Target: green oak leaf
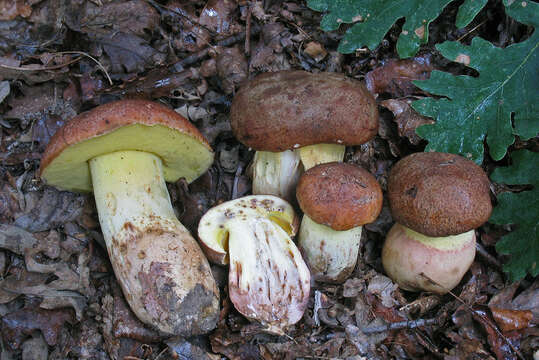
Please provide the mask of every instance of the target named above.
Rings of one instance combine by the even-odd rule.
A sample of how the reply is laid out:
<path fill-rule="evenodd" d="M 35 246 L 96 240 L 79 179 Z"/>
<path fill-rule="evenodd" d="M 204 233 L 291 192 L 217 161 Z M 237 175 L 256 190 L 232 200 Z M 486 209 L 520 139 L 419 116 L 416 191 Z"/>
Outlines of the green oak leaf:
<path fill-rule="evenodd" d="M 539 259 L 539 178 L 536 173 L 539 168 L 539 154 L 526 150 L 512 151 L 512 166 L 495 169 L 491 176 L 492 181 L 513 185 L 532 185 L 534 189 L 518 193 L 508 192 L 498 195 L 498 204 L 495 208 L 489 222 L 497 224 L 516 224 L 516 229 L 503 237 L 496 245 L 497 251 L 501 253 L 511 255 L 510 262 L 505 265 L 504 269 L 510 276 L 513 281 L 521 279 L 529 272 L 533 276 L 539 275 L 538 263 Z"/>
<path fill-rule="evenodd" d="M 456 25 L 459 29 L 463 28 L 469 24 L 487 3 L 488 0 L 466 0 L 459 8 L 456 19 Z"/>
<path fill-rule="evenodd" d="M 498 48 L 489 42 L 478 37 L 474 38 L 470 47 L 456 42 L 445 42 L 436 47 L 447 59 L 463 63 L 479 72 L 479 77 L 463 76 L 454 76 L 446 72 L 433 71 L 429 80 L 413 82 L 420 88 L 433 94 L 444 96 L 440 99 L 428 98 L 416 101 L 412 105 L 415 110 L 436 120 L 436 124 L 420 126 L 416 131 L 419 136 L 429 141 L 426 151 L 436 151 L 456 153 L 472 159 L 478 163 L 482 162 L 484 154 L 483 142 L 486 139 L 491 157 L 498 161 L 505 156 L 508 146 L 513 143 L 515 134 L 525 139 L 537 136 L 539 129 L 539 50 L 539 35 L 536 30 L 528 40 L 503 48 Z M 539 4 L 530 2 L 514 2 L 507 10 L 510 15 L 523 22 L 534 25 L 539 21 Z M 527 4 L 524 8 L 521 3 Z"/>
<path fill-rule="evenodd" d="M 397 52 L 401 58 L 414 56 L 421 45 L 428 41 L 428 26 L 452 0 L 325 0 L 309 0 L 306 5 L 314 10 L 326 13 L 321 22 L 321 28 L 325 31 L 337 30 L 341 23 L 356 23 L 346 33 L 337 50 L 342 53 L 353 53 L 356 49 L 366 46 L 371 50 L 375 49 L 394 23 L 401 18 L 407 18 L 397 43 Z"/>

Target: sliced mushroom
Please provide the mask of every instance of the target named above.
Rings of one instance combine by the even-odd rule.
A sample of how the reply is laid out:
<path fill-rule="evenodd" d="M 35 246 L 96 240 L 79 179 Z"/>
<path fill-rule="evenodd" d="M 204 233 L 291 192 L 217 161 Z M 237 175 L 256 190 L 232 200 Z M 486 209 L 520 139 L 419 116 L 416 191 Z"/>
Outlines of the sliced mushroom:
<path fill-rule="evenodd" d="M 229 297 L 238 311 L 249 319 L 259 321 L 270 332 L 282 334 L 284 329 L 300 320 L 305 310 L 309 296 L 310 286 L 310 273 L 291 237 L 297 232 L 298 220 L 291 205 L 282 199 L 269 195 L 252 195 L 226 202 L 211 209 L 201 218 L 198 230 L 199 238 L 209 259 L 219 264 L 230 263 L 229 276 Z"/>

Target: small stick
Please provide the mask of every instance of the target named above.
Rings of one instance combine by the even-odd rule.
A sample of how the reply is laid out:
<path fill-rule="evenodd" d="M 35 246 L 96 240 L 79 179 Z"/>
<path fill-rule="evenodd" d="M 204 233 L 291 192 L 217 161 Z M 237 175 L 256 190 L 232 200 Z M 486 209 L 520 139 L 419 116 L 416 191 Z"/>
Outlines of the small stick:
<path fill-rule="evenodd" d="M 434 318 L 432 319 L 421 319 L 405 321 L 389 323 L 385 325 L 376 326 L 360 328 L 360 331 L 366 334 L 378 333 L 381 332 L 406 328 L 411 329 L 418 327 L 436 324 L 438 321 L 438 319 Z"/>
<path fill-rule="evenodd" d="M 250 40 L 251 20 L 252 16 L 251 5 L 249 5 L 247 9 L 246 22 L 246 29 L 245 34 L 246 32 L 245 39 L 245 43 L 244 48 L 245 46 L 244 52 L 246 56 L 250 56 Z"/>
<path fill-rule="evenodd" d="M 490 265 L 495 268 L 499 271 L 502 271 L 502 266 L 499 261 L 486 250 L 480 243 L 476 242 L 476 250 L 479 255 L 483 258 L 488 265 Z"/>

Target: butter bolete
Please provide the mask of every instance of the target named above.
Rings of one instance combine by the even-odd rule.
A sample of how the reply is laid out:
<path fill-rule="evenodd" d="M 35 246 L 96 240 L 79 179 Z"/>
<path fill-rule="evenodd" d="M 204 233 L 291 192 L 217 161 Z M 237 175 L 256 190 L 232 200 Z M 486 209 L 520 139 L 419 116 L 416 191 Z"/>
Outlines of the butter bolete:
<path fill-rule="evenodd" d="M 269 195 L 251 195 L 226 202 L 210 209 L 199 221 L 198 236 L 209 259 L 218 264 L 229 264 L 228 290 L 230 298 L 236 309 L 247 318 L 257 321 L 265 326 L 266 331 L 282 335 L 285 328 L 300 320 L 306 308 L 310 289 L 310 273 L 291 237 L 297 232 L 298 219 L 291 205 L 283 199 Z"/>
<path fill-rule="evenodd" d="M 311 275 L 318 281 L 339 283 L 344 281 L 354 269 L 357 260 L 362 230 L 362 225 L 372 222 L 377 218 L 382 208 L 383 196 L 381 188 L 375 178 L 367 170 L 352 164 L 333 162 L 315 166 L 305 172 L 301 177 L 297 186 L 296 195 L 300 206 L 304 213 L 300 228 L 298 245 L 311 271 Z"/>
<path fill-rule="evenodd" d="M 193 125 L 177 113 L 158 103 L 140 100 L 124 100 L 103 105 L 79 115 L 64 125 L 52 138 L 41 160 L 41 177 L 49 185 L 72 191 L 93 191 L 106 246 L 114 271 L 129 305 L 141 321 L 167 334 L 190 336 L 207 332 L 215 327 L 219 311 L 218 291 L 207 260 L 197 243 L 184 226 L 176 218 L 165 183 L 182 177 L 191 182 L 208 169 L 213 160 L 213 152 L 208 143 Z"/>
<path fill-rule="evenodd" d="M 473 162 L 457 155 L 444 153 L 429 152 L 412 154 L 400 160 L 391 170 L 388 182 L 388 200 L 393 217 L 396 223 L 387 235 L 382 252 L 382 263 L 387 274 L 405 290 L 423 290 L 443 294 L 454 288 L 460 281 L 474 260 L 475 254 L 475 229 L 488 220 L 492 210 L 488 178 L 484 171 Z"/>
<path fill-rule="evenodd" d="M 297 180 L 303 169 L 307 170 L 317 164 L 343 160 L 346 145 L 361 145 L 376 135 L 378 128 L 378 114 L 376 102 L 373 97 L 361 82 L 337 73 L 321 73 L 315 74 L 303 71 L 281 71 L 261 74 L 241 88 L 233 99 L 230 115 L 231 127 L 238 140 L 256 151 L 252 166 L 253 172 L 253 194 L 271 194 L 289 199 L 293 197 Z"/>

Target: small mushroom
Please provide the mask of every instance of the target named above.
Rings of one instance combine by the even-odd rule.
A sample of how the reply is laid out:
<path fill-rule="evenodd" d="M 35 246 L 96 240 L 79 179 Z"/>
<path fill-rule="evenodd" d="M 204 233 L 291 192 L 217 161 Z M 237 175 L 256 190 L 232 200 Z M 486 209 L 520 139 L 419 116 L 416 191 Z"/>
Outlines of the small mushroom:
<path fill-rule="evenodd" d="M 382 208 L 383 196 L 381 188 L 374 176 L 364 169 L 358 166 L 350 164 L 333 162 L 315 166 L 304 173 L 300 179 L 297 187 L 296 194 L 299 204 L 304 213 L 300 228 L 298 245 L 311 271 L 311 275 L 318 281 L 338 283 L 343 282 L 354 270 L 358 254 L 362 230 L 362 225 L 372 222 L 377 218 Z"/>
<path fill-rule="evenodd" d="M 487 221 L 491 214 L 492 208 L 489 191 L 489 179 L 483 170 L 473 162 L 457 155 L 443 153 L 429 152 L 412 154 L 400 160 L 391 171 L 388 182 L 388 200 L 393 217 L 397 222 L 388 233 L 382 251 L 382 260 L 385 271 L 402 289 L 413 291 L 423 290 L 441 294 L 447 293 L 457 285 L 471 265 L 475 256 L 475 229 Z"/>
<path fill-rule="evenodd" d="M 266 331 L 278 334 L 283 334 L 284 329 L 300 320 L 306 308 L 310 289 L 310 273 L 291 237 L 296 234 L 298 221 L 292 206 L 282 199 L 269 195 L 252 195 L 229 201 L 212 208 L 201 218 L 198 230 L 199 238 L 209 259 L 218 264 L 230 264 L 229 273 L 229 296 L 236 309 L 247 318 L 258 321 L 266 327 Z"/>
<path fill-rule="evenodd" d="M 321 163 L 344 160 L 345 145 L 361 145 L 376 135 L 378 128 L 378 112 L 375 100 L 362 83 L 354 79 L 335 73 L 322 73 L 314 74 L 303 71 L 280 71 L 278 72 L 261 74 L 241 88 L 234 98 L 231 106 L 230 117 L 232 130 L 240 142 L 257 151 L 252 163 L 253 179 L 253 194 L 272 194 L 289 200 L 293 198 L 294 190 L 301 172 Z"/>
<path fill-rule="evenodd" d="M 185 227 L 176 218 L 164 181 L 175 181 L 182 177 L 191 182 L 208 169 L 213 160 L 213 152 L 208 143 L 194 126 L 182 116 L 160 104 L 141 100 L 124 100 L 106 104 L 79 115 L 64 125 L 52 138 L 41 160 L 41 177 L 47 184 L 66 190 L 88 192 L 93 190 L 102 230 L 112 265 L 130 307 L 141 321 L 167 334 L 190 336 L 207 332 L 215 327 L 219 311 L 218 291 L 207 260 L 197 243 Z"/>

